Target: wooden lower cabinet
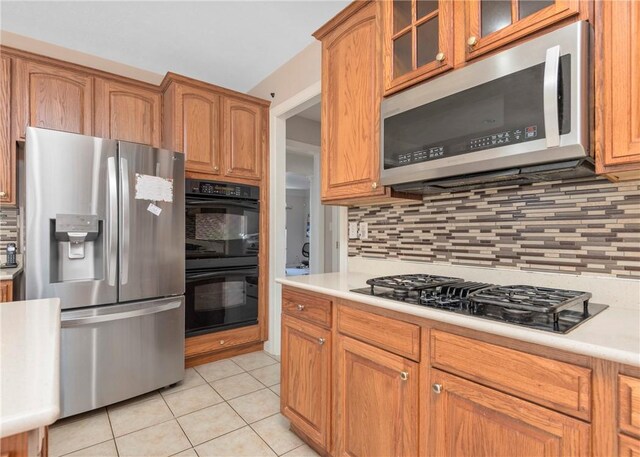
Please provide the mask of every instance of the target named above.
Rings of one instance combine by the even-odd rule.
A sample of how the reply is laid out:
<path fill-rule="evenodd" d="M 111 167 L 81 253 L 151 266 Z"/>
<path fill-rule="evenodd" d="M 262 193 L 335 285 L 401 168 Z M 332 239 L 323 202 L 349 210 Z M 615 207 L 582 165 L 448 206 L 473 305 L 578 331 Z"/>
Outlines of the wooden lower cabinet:
<path fill-rule="evenodd" d="M 4 280 L 0 282 L 0 302 L 8 302 L 13 301 L 13 280 Z"/>
<path fill-rule="evenodd" d="M 455 376 L 433 369 L 432 376 L 432 388 L 431 415 L 434 419 L 431 438 L 432 455 L 446 456 L 590 456 L 590 426 L 583 422 Z"/>
<path fill-rule="evenodd" d="M 419 384 L 417 363 L 346 336 L 339 335 L 337 339 L 336 358 L 336 380 L 334 413 L 336 456 L 366 457 L 371 456 L 416 456 L 418 452 L 418 388 Z"/>
<path fill-rule="evenodd" d="M 329 447 L 330 434 L 329 427 L 330 407 L 331 355 L 331 336 L 330 331 L 315 325 L 284 315 L 282 321 L 282 344 L 281 365 L 282 369 L 281 392 L 280 397 L 282 414 L 289 419 L 294 426 L 312 440 L 315 444 L 324 449 Z"/>

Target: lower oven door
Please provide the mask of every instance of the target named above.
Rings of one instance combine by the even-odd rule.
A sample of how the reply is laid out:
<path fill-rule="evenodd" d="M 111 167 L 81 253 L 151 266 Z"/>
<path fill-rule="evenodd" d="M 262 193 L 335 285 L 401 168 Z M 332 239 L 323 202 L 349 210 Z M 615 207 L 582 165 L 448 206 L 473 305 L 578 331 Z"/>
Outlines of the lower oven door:
<path fill-rule="evenodd" d="M 187 336 L 193 336 L 219 330 L 256 324 L 258 320 L 258 267 L 230 270 L 209 270 L 187 271 L 186 276 L 186 316 L 185 323 Z"/>

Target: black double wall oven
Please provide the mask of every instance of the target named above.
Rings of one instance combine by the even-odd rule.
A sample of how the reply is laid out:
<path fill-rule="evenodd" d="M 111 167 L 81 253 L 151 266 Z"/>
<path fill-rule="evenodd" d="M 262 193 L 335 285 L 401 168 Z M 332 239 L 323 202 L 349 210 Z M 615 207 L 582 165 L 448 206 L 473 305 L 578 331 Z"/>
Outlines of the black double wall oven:
<path fill-rule="evenodd" d="M 259 243 L 259 187 L 228 183 L 187 179 L 185 188 L 186 228 L 186 320 L 186 337 L 255 324 L 258 322 L 258 265 Z"/>

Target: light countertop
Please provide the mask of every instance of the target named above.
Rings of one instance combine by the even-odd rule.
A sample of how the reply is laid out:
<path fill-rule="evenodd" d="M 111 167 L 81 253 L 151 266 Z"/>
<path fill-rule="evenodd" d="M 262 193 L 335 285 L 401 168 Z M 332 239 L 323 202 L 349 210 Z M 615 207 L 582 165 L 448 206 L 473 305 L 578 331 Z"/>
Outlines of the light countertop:
<path fill-rule="evenodd" d="M 22 272 L 23 268 L 22 261 L 22 254 L 17 254 L 16 258 L 18 266 L 14 268 L 0 269 L 0 280 L 13 280 L 18 274 Z M 6 256 L 0 256 L 0 263 L 6 263 Z"/>
<path fill-rule="evenodd" d="M 635 366 L 640 366 L 640 309 L 636 309 L 612 306 L 565 335 L 521 327 L 511 324 L 491 321 L 471 316 L 461 315 L 444 310 L 439 310 L 351 292 L 351 289 L 366 287 L 366 280 L 376 275 L 348 272 L 350 273 L 331 273 L 281 278 L 275 280 L 282 284 L 372 305 L 429 319 L 528 342 Z"/>
<path fill-rule="evenodd" d="M 0 303 L 0 438 L 27 431 L 52 424 L 60 415 L 59 392 L 60 336 L 60 299 L 47 299 Z"/>

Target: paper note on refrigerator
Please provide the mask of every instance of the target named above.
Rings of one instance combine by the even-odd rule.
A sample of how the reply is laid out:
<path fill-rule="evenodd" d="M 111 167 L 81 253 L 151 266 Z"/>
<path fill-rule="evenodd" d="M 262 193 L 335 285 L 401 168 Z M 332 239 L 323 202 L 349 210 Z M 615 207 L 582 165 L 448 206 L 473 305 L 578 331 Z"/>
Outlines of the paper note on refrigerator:
<path fill-rule="evenodd" d="M 173 202 L 173 180 L 168 178 L 163 178 L 155 176 L 140 174 L 136 173 L 135 194 L 135 199 L 170 202 Z"/>

